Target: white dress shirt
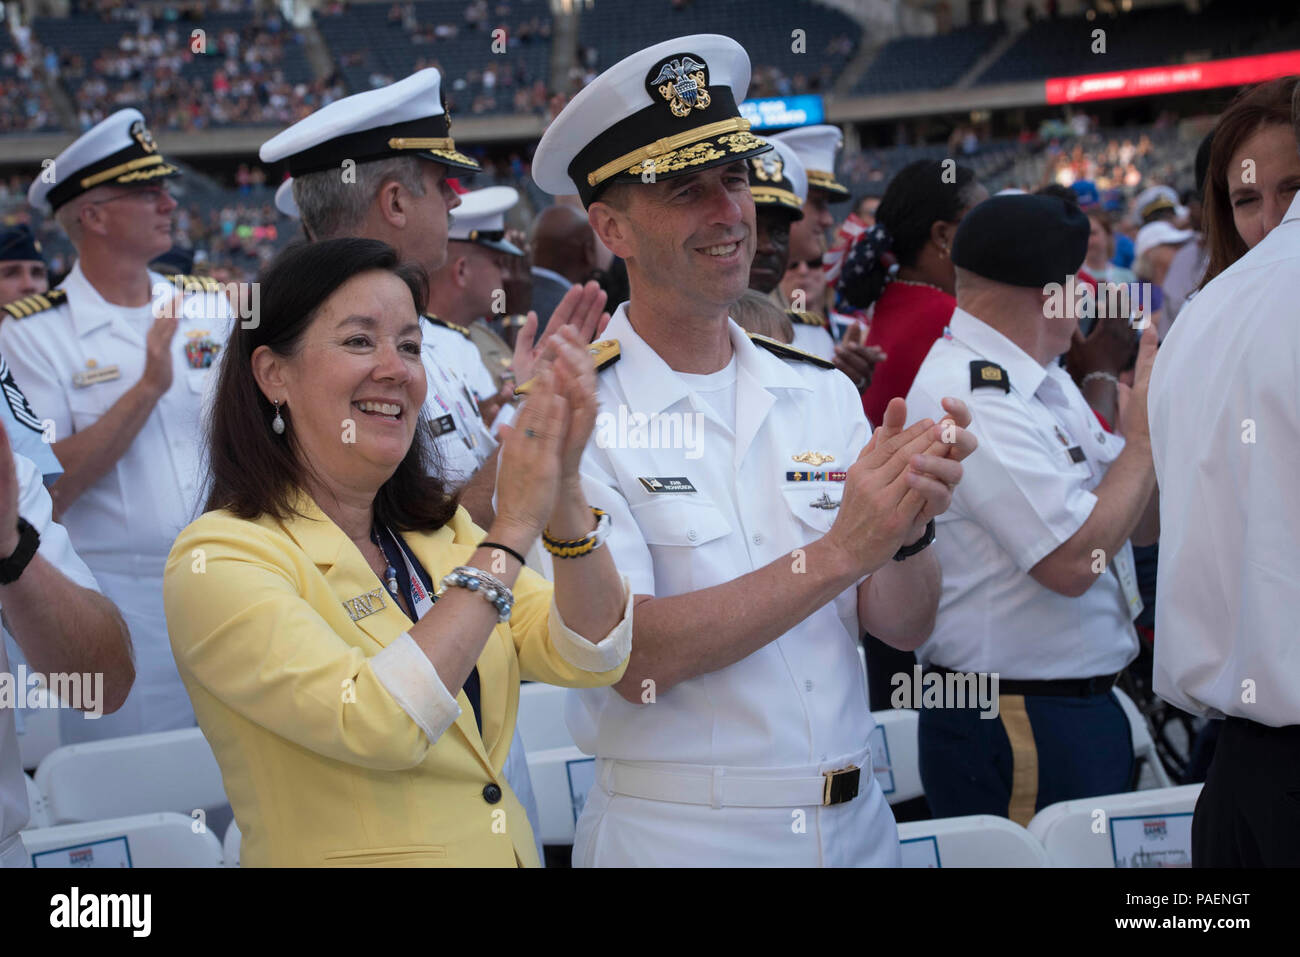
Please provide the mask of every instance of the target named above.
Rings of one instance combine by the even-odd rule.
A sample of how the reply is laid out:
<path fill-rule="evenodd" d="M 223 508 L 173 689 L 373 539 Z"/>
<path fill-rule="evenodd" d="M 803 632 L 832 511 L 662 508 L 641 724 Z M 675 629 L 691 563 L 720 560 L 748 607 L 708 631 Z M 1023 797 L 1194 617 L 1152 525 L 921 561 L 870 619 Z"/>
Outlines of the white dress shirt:
<path fill-rule="evenodd" d="M 173 380 L 122 457 L 69 507 L 62 518 L 74 547 L 127 620 L 137 652 L 137 679 L 127 703 L 117 713 L 91 722 L 72 712 L 62 715 L 64 743 L 194 726 L 193 712 L 172 658 L 162 601 L 162 572 L 177 533 L 198 515 L 203 489 L 201 404 L 215 365 L 202 367 L 198 358 L 187 354 L 187 344 L 224 348 L 233 315 L 228 301 L 221 292 L 187 292 L 172 342 Z M 152 303 L 129 308 L 108 303 L 85 277 L 78 262 L 61 287 L 68 295 L 64 303 L 28 318 L 0 323 L 0 349 L 37 415 L 52 422 L 54 443 L 93 425 L 142 377 L 146 359 L 146 337 L 155 320 Z M 173 287 L 163 275 L 148 273 L 155 297 L 170 300 Z"/>
<path fill-rule="evenodd" d="M 73 549 L 64 527 L 53 521 L 51 500 L 42 482 L 42 475 L 30 460 L 18 453 L 14 457 L 19 495 L 19 514 L 31 524 L 41 536 L 38 554 L 74 583 L 98 591 L 94 577 Z M 27 855 L 17 835 L 29 820 L 29 809 L 15 725 L 14 709 L 0 706 L 0 866 L 27 866 Z M 12 674 L 4 642 L 0 642 L 0 673 Z"/>
<path fill-rule="evenodd" d="M 843 481 L 793 479 L 789 473 L 846 470 L 870 437 L 859 397 L 843 373 L 776 356 L 755 345 L 733 321 L 730 326 L 734 363 L 711 377 L 679 375 L 634 331 L 624 303 L 613 315 L 603 337 L 618 340 L 622 357 L 598 375 L 600 413 L 583 461 L 584 486 L 591 504 L 610 513 L 613 525 L 607 546 L 635 593 L 660 597 L 685 594 L 728 582 L 777 560 L 797 562 L 800 549 L 826 534 L 838 512 L 814 504 L 839 502 Z M 706 769 L 781 769 L 814 767 L 819 774 L 862 759 L 873 727 L 857 648 L 860 633 L 854 588 L 849 588 L 784 634 L 731 666 L 690 678 L 658 693 L 653 704 L 630 703 L 608 688 L 570 692 L 566 717 L 577 746 L 603 760 L 680 764 Z M 575 865 L 896 864 L 897 831 L 867 762 L 857 798 L 841 805 L 805 809 L 807 833 L 792 833 L 790 808 L 712 807 L 607 795 L 598 783 L 586 801 L 575 842 Z M 704 399 L 693 387 L 712 388 L 734 375 L 734 402 Z M 650 491 L 671 478 L 686 479 L 692 491 Z M 816 467 L 792 458 L 810 451 L 828 457 Z M 647 432 L 636 431 L 637 414 L 647 414 Z"/>
<path fill-rule="evenodd" d="M 425 348 L 432 350 L 439 360 L 440 364 L 467 382 L 479 400 L 485 400 L 496 394 L 497 388 L 491 373 L 484 364 L 480 351 L 468 334 L 438 323 L 426 316 L 421 328 Z"/>
<path fill-rule="evenodd" d="M 1270 726 L 1300 725 L 1300 644 L 1296 640 L 1300 589 L 1300 326 L 1296 303 L 1300 274 L 1300 197 L 1296 198 L 1279 226 L 1187 303 L 1157 355 L 1149 392 L 1149 415 L 1154 461 L 1162 499 L 1154 671 L 1154 690 L 1175 706 L 1197 714 L 1237 716 Z"/>
<path fill-rule="evenodd" d="M 909 419 L 943 418 L 942 397 L 958 397 L 968 403 L 979 448 L 963 462 L 963 475 L 947 512 L 937 518 L 935 547 L 943 572 L 943 590 L 934 632 L 918 652 L 921 662 L 958 671 L 996 672 L 1008 680 L 1078 679 L 1114 674 L 1135 658 L 1138 648 L 1132 619 L 1142 607 L 1127 604 L 1118 574 L 1103 573 L 1080 598 L 1066 597 L 1038 583 L 1029 573 L 1036 564 L 1074 535 L 1089 517 L 1097 501 L 1093 492 L 1123 447 L 1123 439 L 1104 430 L 1069 375 L 1054 362 L 1043 366 L 1000 332 L 958 307 L 944 336 L 937 340 L 922 363 L 907 398 Z M 984 359 L 1001 367 L 1011 389 L 987 386 L 972 388 L 971 362 Z M 1122 567 L 1136 592 L 1131 545 L 1127 542 L 1112 564 Z"/>

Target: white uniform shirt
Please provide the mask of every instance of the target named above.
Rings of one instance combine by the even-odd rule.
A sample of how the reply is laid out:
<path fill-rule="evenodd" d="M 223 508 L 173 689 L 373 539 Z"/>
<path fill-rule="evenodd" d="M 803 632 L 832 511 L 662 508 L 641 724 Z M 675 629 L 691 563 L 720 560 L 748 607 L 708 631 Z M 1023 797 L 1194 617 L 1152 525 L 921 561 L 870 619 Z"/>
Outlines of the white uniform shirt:
<path fill-rule="evenodd" d="M 735 429 L 706 401 L 677 373 L 632 329 L 625 303 L 613 315 L 603 337 L 618 340 L 622 358 L 598 375 L 600 413 L 583 461 L 584 487 L 592 505 L 610 512 L 613 527 L 607 544 L 635 593 L 664 598 L 723 584 L 777 560 L 797 562 L 795 551 L 825 535 L 837 513 L 814 502 L 841 500 L 844 482 L 794 479 L 788 473 L 846 470 L 870 436 L 860 401 L 846 375 L 801 361 L 783 360 L 755 345 L 733 321 L 729 331 L 735 354 Z M 848 589 L 786 633 L 730 667 L 690 678 L 657 694 L 654 705 L 630 704 L 609 687 L 570 692 L 566 718 L 578 747 L 603 759 L 679 763 L 708 767 L 776 769 L 817 765 L 823 771 L 842 767 L 846 755 L 862 755 L 873 728 L 859 657 L 856 588 Z M 686 863 L 685 849 L 709 830 L 717 853 L 698 863 L 754 862 L 825 863 L 895 862 L 898 841 L 874 779 L 864 772 L 859 797 L 838 807 L 809 810 L 807 834 L 782 841 L 791 831 L 788 808 L 712 808 L 678 804 L 622 811 L 657 831 L 650 847 L 628 830 L 631 858 L 601 851 L 584 863 Z M 648 491 L 672 478 L 688 480 L 694 491 Z M 807 451 L 834 457 L 815 467 L 792 459 Z M 650 416 L 645 433 L 634 428 L 640 413 Z M 586 844 L 580 823 L 574 863 Z M 586 821 L 599 795 L 594 790 L 583 814 Z"/>
<path fill-rule="evenodd" d="M 444 367 L 449 369 L 466 381 L 479 399 L 484 400 L 496 394 L 497 388 L 491 373 L 484 364 L 478 347 L 468 335 L 433 321 L 426 316 L 426 322 L 421 325 L 425 349 L 431 349 Z"/>
<path fill-rule="evenodd" d="M 228 336 L 233 311 L 223 293 L 187 292 L 172 345 L 173 381 L 123 456 L 69 507 L 62 518 L 74 547 L 127 620 L 136 649 L 137 679 L 128 701 L 119 712 L 92 722 L 71 711 L 60 716 L 64 743 L 194 726 L 193 712 L 172 658 L 162 601 L 162 576 L 166 558 L 179 531 L 197 517 L 203 491 L 201 407 L 215 364 L 203 368 L 202 348 L 219 356 Z M 94 425 L 142 377 L 146 360 L 146 337 L 154 322 L 153 303 L 129 308 L 108 303 L 85 277 L 78 262 L 62 285 L 67 300 L 49 310 L 0 324 L 0 349 L 37 415 L 52 422 L 55 442 Z M 170 303 L 174 286 L 161 274 L 148 273 L 156 301 Z"/>
<path fill-rule="evenodd" d="M 934 632 L 918 652 L 921 662 L 958 671 L 998 672 L 1005 679 L 1040 680 L 1086 678 L 1117 673 L 1138 654 L 1130 609 L 1116 574 L 1108 570 L 1079 598 L 1066 597 L 1036 582 L 1028 571 L 1070 537 L 1085 523 L 1097 501 L 1093 492 L 1124 445 L 1122 437 L 1105 432 L 1075 384 L 1055 362 L 1045 368 L 994 328 L 957 307 L 944 336 L 937 340 L 921 365 L 907 398 L 909 420 L 944 417 L 940 400 L 950 395 L 968 402 L 979 447 L 963 464 L 963 475 L 948 511 L 937 518 L 935 547 L 943 572 L 943 589 Z M 986 360 L 1001 366 L 1011 388 L 972 387 L 971 361 Z M 1133 573 L 1131 545 L 1126 542 L 1115 562 Z"/>
<path fill-rule="evenodd" d="M 791 345 L 796 348 L 830 361 L 834 354 L 834 341 L 828 329 L 824 327 L 792 323 L 794 336 Z"/>
<path fill-rule="evenodd" d="M 446 348 L 442 337 L 430 333 L 447 333 L 464 342 L 470 342 L 459 334 L 425 321 L 420 325 L 424 335 L 421 358 L 426 372 L 428 388 L 423 409 L 440 456 L 443 476 L 452 487 L 462 485 L 475 473 L 498 446 L 482 420 L 477 397 L 470 382 L 459 371 L 464 366 L 451 364 L 457 361 L 453 351 Z M 473 349 L 475 360 L 479 362 L 477 350 Z"/>
<path fill-rule="evenodd" d="M 1149 415 L 1154 461 L 1161 494 L 1161 531 L 1154 671 L 1154 690 L 1173 704 L 1192 713 L 1236 716 L 1271 726 L 1300 725 L 1300 646 L 1296 639 L 1300 586 L 1300 325 L 1295 289 L 1300 278 L 1300 198 L 1296 198 L 1279 226 L 1187 303 L 1157 355 L 1149 392 Z"/>
<path fill-rule="evenodd" d="M 65 529 L 52 520 L 52 504 L 37 467 L 23 455 L 15 454 L 14 458 L 19 494 L 19 514 L 37 530 L 41 538 L 38 554 L 74 583 L 98 591 L 94 577 L 73 549 Z M 14 709 L 0 706 L 0 866 L 25 866 L 26 853 L 14 838 L 29 820 L 29 809 L 15 726 Z M 0 640 L 0 673 L 11 673 L 4 642 Z"/>

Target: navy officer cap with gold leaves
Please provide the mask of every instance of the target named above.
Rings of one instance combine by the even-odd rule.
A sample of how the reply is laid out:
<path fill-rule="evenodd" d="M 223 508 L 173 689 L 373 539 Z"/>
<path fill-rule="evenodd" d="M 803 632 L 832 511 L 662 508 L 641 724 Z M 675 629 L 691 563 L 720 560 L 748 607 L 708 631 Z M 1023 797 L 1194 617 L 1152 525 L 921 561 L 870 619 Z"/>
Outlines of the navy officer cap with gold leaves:
<path fill-rule="evenodd" d="M 535 182 L 552 195 L 577 195 L 588 207 L 610 183 L 641 182 L 683 175 L 768 152 L 772 145 L 752 134 L 737 106 L 747 92 L 751 66 L 746 52 L 734 39 L 714 34 L 697 34 L 663 42 L 631 55 L 602 73 L 570 101 L 544 134 L 535 153 L 532 169 Z"/>

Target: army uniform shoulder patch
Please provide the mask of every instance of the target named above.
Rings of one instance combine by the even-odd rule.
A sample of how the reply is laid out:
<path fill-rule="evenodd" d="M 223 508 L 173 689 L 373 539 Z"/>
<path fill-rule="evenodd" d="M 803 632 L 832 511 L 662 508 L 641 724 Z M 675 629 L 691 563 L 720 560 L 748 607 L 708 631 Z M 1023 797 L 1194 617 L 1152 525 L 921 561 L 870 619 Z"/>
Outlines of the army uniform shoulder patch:
<path fill-rule="evenodd" d="M 786 313 L 794 324 L 811 326 L 823 328 L 829 328 L 829 321 L 824 317 L 816 313 L 802 312 L 794 310 L 786 310 Z"/>
<path fill-rule="evenodd" d="M 470 330 L 465 326 L 445 320 L 433 315 L 426 315 L 425 318 L 435 325 L 452 330 L 459 333 L 468 339 L 471 338 Z"/>
<path fill-rule="evenodd" d="M 166 277 L 172 284 L 185 292 L 213 292 L 220 291 L 219 283 L 211 277 L 187 274 L 171 274 Z"/>
<path fill-rule="evenodd" d="M 589 346 L 588 351 L 592 357 L 595 370 L 598 373 L 610 367 L 621 358 L 621 351 L 618 341 L 613 338 L 596 342 Z M 534 380 L 530 379 L 516 387 L 515 396 L 526 396 L 532 389 Z"/>
<path fill-rule="evenodd" d="M 1010 390 L 1010 383 L 1005 369 L 995 363 L 985 360 L 971 360 L 970 365 L 970 386 L 972 390 L 983 387 L 1002 389 L 1007 394 Z"/>
<path fill-rule="evenodd" d="M 66 299 L 66 293 L 61 289 L 54 289 L 42 294 L 36 294 L 16 300 L 3 306 L 4 311 L 11 317 L 18 319 L 28 318 L 38 313 L 52 309 L 64 303 Z"/>
<path fill-rule="evenodd" d="M 749 339 L 757 345 L 782 358 L 808 362 L 825 369 L 836 369 L 833 363 L 820 357 L 756 333 L 748 333 Z"/>

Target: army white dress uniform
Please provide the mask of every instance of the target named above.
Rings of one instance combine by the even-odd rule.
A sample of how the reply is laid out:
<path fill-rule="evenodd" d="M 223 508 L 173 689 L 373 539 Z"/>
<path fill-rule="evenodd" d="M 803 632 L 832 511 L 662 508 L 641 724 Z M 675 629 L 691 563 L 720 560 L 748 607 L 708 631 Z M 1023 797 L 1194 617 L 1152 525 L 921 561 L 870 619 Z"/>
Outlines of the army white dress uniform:
<path fill-rule="evenodd" d="M 58 289 L 46 295 L 51 307 L 0 324 L 0 349 L 36 414 L 52 428 L 55 443 L 97 422 L 141 377 L 145 367 L 147 335 L 158 311 L 169 307 L 178 292 L 184 296 L 172 345 L 173 381 L 126 452 L 61 517 L 76 550 L 126 619 L 135 648 L 137 680 L 120 711 L 92 722 L 73 712 L 61 715 L 63 741 L 67 743 L 194 726 L 194 715 L 172 658 L 162 599 L 162 572 L 175 535 L 197 515 L 202 493 L 200 409 L 214 362 L 226 340 L 233 314 L 228 300 L 211 280 L 148 273 L 153 302 L 133 308 L 109 303 L 87 279 L 78 263 Z M 55 159 L 56 182 L 38 178 L 29 191 L 31 205 L 57 207 L 99 184 L 138 184 L 180 172 L 159 154 L 138 110 L 121 110 L 88 131 Z"/>
<path fill-rule="evenodd" d="M 595 779 L 576 828 L 574 865 L 897 865 L 900 852 L 894 819 L 870 771 L 872 722 L 859 658 L 856 589 L 850 588 L 780 637 L 729 667 L 681 681 L 650 704 L 630 703 L 612 690 L 569 696 L 566 719 L 578 746 L 597 757 Z M 717 586 L 778 560 L 798 561 L 797 550 L 827 533 L 843 492 L 843 473 L 869 439 L 868 425 L 852 383 L 827 362 L 770 341 L 758 346 L 732 321 L 727 321 L 734 359 L 712 375 L 679 374 L 637 334 L 623 304 L 604 331 L 621 356 L 598 373 L 598 420 L 582 466 L 588 500 L 613 518 L 607 545 L 637 594 L 665 597 Z M 663 176 L 751 159 L 771 147 L 751 134 L 737 107 L 749 83 L 749 58 L 734 40 L 710 34 L 657 43 L 612 67 L 576 96 L 546 133 L 532 167 L 540 187 L 554 194 L 576 193 L 588 205 L 606 182 L 639 182 L 644 171 Z M 856 797 L 840 791 L 826 774 L 852 766 Z"/>
<path fill-rule="evenodd" d="M 93 575 L 74 550 L 64 527 L 52 519 L 52 501 L 43 484 L 40 469 L 24 455 L 15 452 L 14 459 L 18 489 L 19 514 L 35 528 L 41 538 L 37 553 L 71 581 L 86 588 L 99 590 Z M 9 707 L 0 707 L 0 868 L 28 866 L 28 857 L 19 833 L 27 824 L 30 813 L 15 724 L 16 711 Z M 15 663 L 6 658 L 5 645 L 13 640 L 5 631 L 5 642 L 0 642 L 0 674 L 14 674 Z M 13 434 L 13 426 L 6 421 L 6 428 Z M 105 718 L 88 720 L 92 724 Z"/>

